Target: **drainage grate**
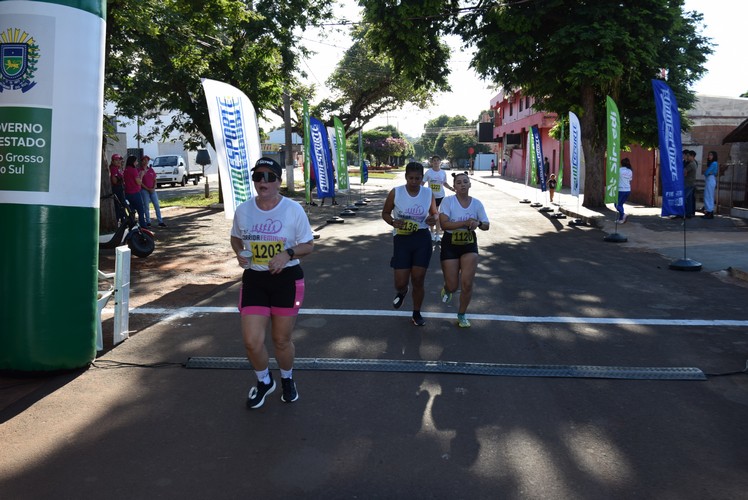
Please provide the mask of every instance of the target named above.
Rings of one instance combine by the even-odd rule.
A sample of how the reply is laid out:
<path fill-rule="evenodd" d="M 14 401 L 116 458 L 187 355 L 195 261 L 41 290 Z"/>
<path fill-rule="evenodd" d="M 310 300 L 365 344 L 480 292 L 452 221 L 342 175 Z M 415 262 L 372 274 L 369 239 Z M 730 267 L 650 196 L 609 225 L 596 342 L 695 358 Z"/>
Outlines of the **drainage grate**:
<path fill-rule="evenodd" d="M 349 371 L 467 374 L 472 375 L 527 377 L 624 379 L 637 380 L 708 380 L 699 368 L 685 367 L 631 367 L 609 366 L 504 364 L 440 361 L 359 359 L 324 358 L 297 358 L 294 362 L 294 370 Z M 185 365 L 186 368 L 203 369 L 252 369 L 251 364 L 245 358 L 235 357 L 189 357 Z M 270 360 L 270 368 L 277 369 L 276 361 Z"/>

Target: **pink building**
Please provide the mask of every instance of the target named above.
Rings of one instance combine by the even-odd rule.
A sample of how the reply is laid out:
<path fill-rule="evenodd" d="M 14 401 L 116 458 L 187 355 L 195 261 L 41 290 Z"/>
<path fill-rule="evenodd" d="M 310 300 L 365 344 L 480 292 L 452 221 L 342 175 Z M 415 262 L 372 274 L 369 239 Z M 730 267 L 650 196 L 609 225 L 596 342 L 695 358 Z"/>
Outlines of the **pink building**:
<path fill-rule="evenodd" d="M 506 93 L 502 91 L 490 101 L 491 108 L 494 112 L 493 123 L 493 136 L 498 146 L 497 152 L 500 158 L 507 160 L 506 176 L 511 178 L 524 179 L 527 151 L 527 134 L 532 126 L 538 126 L 540 132 L 543 151 L 543 155 L 548 158 L 551 168 L 551 173 L 558 173 L 560 143 L 549 136 L 549 130 L 554 126 L 557 117 L 556 113 L 537 112 L 532 106 L 534 99 L 529 96 L 523 96 L 520 90 Z"/>
<path fill-rule="evenodd" d="M 748 99 L 699 96 L 694 108 L 688 111 L 688 117 L 692 123 L 692 130 L 682 135 L 683 148 L 696 150 L 700 169 L 697 176 L 697 199 L 701 198 L 702 175 L 707 150 L 713 150 L 719 153 L 724 172 L 720 179 L 717 196 L 719 208 L 748 207 L 748 184 L 745 167 L 748 147 L 742 148 L 736 144 L 723 144 L 723 139 L 748 117 Z M 508 159 L 507 177 L 524 181 L 527 150 L 527 131 L 534 125 L 538 126 L 541 136 L 543 155 L 549 159 L 552 173 L 558 173 L 560 149 L 559 141 L 549 136 L 549 131 L 556 123 L 557 115 L 533 109 L 534 99 L 518 90 L 510 92 L 500 92 L 489 102 L 493 112 L 493 137 L 499 157 Z M 637 145 L 632 145 L 620 153 L 620 158 L 630 158 L 634 172 L 630 202 L 651 206 L 661 206 L 661 183 L 659 177 L 659 156 L 657 150 L 643 148 Z M 567 130 L 564 148 L 564 160 L 563 185 L 568 188 L 570 179 L 568 136 Z M 582 175 L 582 191 L 584 182 Z"/>
<path fill-rule="evenodd" d="M 549 159 L 551 173 L 558 175 L 561 146 L 559 141 L 549 136 L 549 131 L 556 124 L 557 114 L 537 111 L 533 107 L 534 99 L 529 96 L 523 96 L 519 90 L 508 94 L 500 93 L 491 100 L 491 109 L 495 110 L 494 115 L 494 137 L 498 141 L 499 155 L 508 159 L 507 177 L 524 180 L 527 149 L 527 133 L 531 127 L 537 125 L 540 131 L 543 155 Z M 655 152 L 634 145 L 629 151 L 622 151 L 620 158 L 630 158 L 635 174 L 629 201 L 651 206 L 659 205 L 658 200 L 655 196 L 658 188 Z M 570 162 L 567 130 L 565 135 L 564 154 L 564 169 L 562 182 L 564 187 L 570 187 Z M 580 179 L 582 192 L 584 188 L 584 176 Z"/>

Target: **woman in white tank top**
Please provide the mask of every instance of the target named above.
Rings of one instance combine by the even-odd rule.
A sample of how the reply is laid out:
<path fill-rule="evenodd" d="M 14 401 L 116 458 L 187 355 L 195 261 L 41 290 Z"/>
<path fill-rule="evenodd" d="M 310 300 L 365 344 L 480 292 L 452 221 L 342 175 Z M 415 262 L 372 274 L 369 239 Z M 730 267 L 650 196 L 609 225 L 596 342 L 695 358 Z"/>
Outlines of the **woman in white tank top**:
<path fill-rule="evenodd" d="M 406 184 L 392 189 L 388 195 L 382 211 L 382 219 L 393 227 L 393 255 L 390 266 L 394 269 L 394 280 L 396 295 L 393 301 L 393 307 L 398 308 L 402 305 L 410 284 L 413 289 L 412 297 L 413 305 L 412 321 L 417 327 L 426 324 L 420 312 L 425 292 L 424 283 L 432 252 L 432 241 L 429 226 L 435 223 L 437 212 L 436 204 L 431 189 L 422 186 L 423 176 L 423 166 L 415 161 L 406 165 Z"/>

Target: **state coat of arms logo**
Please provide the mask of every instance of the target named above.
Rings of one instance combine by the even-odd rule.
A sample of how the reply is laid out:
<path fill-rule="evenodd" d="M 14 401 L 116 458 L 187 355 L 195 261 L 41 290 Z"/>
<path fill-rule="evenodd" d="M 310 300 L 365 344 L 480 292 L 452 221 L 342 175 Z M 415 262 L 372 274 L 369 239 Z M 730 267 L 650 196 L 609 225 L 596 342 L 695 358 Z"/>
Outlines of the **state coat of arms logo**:
<path fill-rule="evenodd" d="M 39 57 L 39 48 L 36 44 L 33 37 L 24 31 L 16 28 L 9 28 L 0 34 L 0 93 L 12 90 L 20 90 L 25 93 L 37 84 L 33 79 Z"/>

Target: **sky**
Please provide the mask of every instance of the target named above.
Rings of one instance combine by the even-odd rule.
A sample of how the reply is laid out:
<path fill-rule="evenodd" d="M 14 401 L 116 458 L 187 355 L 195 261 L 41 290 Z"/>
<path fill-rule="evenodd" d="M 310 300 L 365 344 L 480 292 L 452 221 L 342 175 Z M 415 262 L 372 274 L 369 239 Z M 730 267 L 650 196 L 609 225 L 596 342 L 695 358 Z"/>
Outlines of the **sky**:
<path fill-rule="evenodd" d="M 737 97 L 748 90 L 748 66 L 745 62 L 745 22 L 748 17 L 748 0 L 685 0 L 686 11 L 696 10 L 704 15 L 702 34 L 710 38 L 715 45 L 714 52 L 707 60 L 707 74 L 692 87 L 697 94 Z M 433 107 L 423 110 L 411 106 L 379 118 L 363 128 L 368 129 L 383 125 L 393 125 L 410 137 L 420 136 L 427 121 L 443 114 L 450 116 L 462 115 L 471 120 L 477 119 L 480 112 L 489 108 L 490 101 L 498 92 L 492 84 L 481 80 L 469 66 L 471 49 L 463 50 L 457 38 L 453 37 L 446 41 L 454 48 L 450 64 L 451 74 L 449 82 L 453 92 L 437 94 Z M 302 63 L 301 69 L 308 73 L 307 83 L 315 84 L 318 89 L 317 101 L 323 96 L 324 83 L 351 43 L 346 27 L 329 26 L 322 29 L 308 30 L 301 38 L 307 47 L 318 53 Z M 342 0 L 343 7 L 337 11 L 336 17 L 359 20 L 359 9 L 353 0 Z"/>

